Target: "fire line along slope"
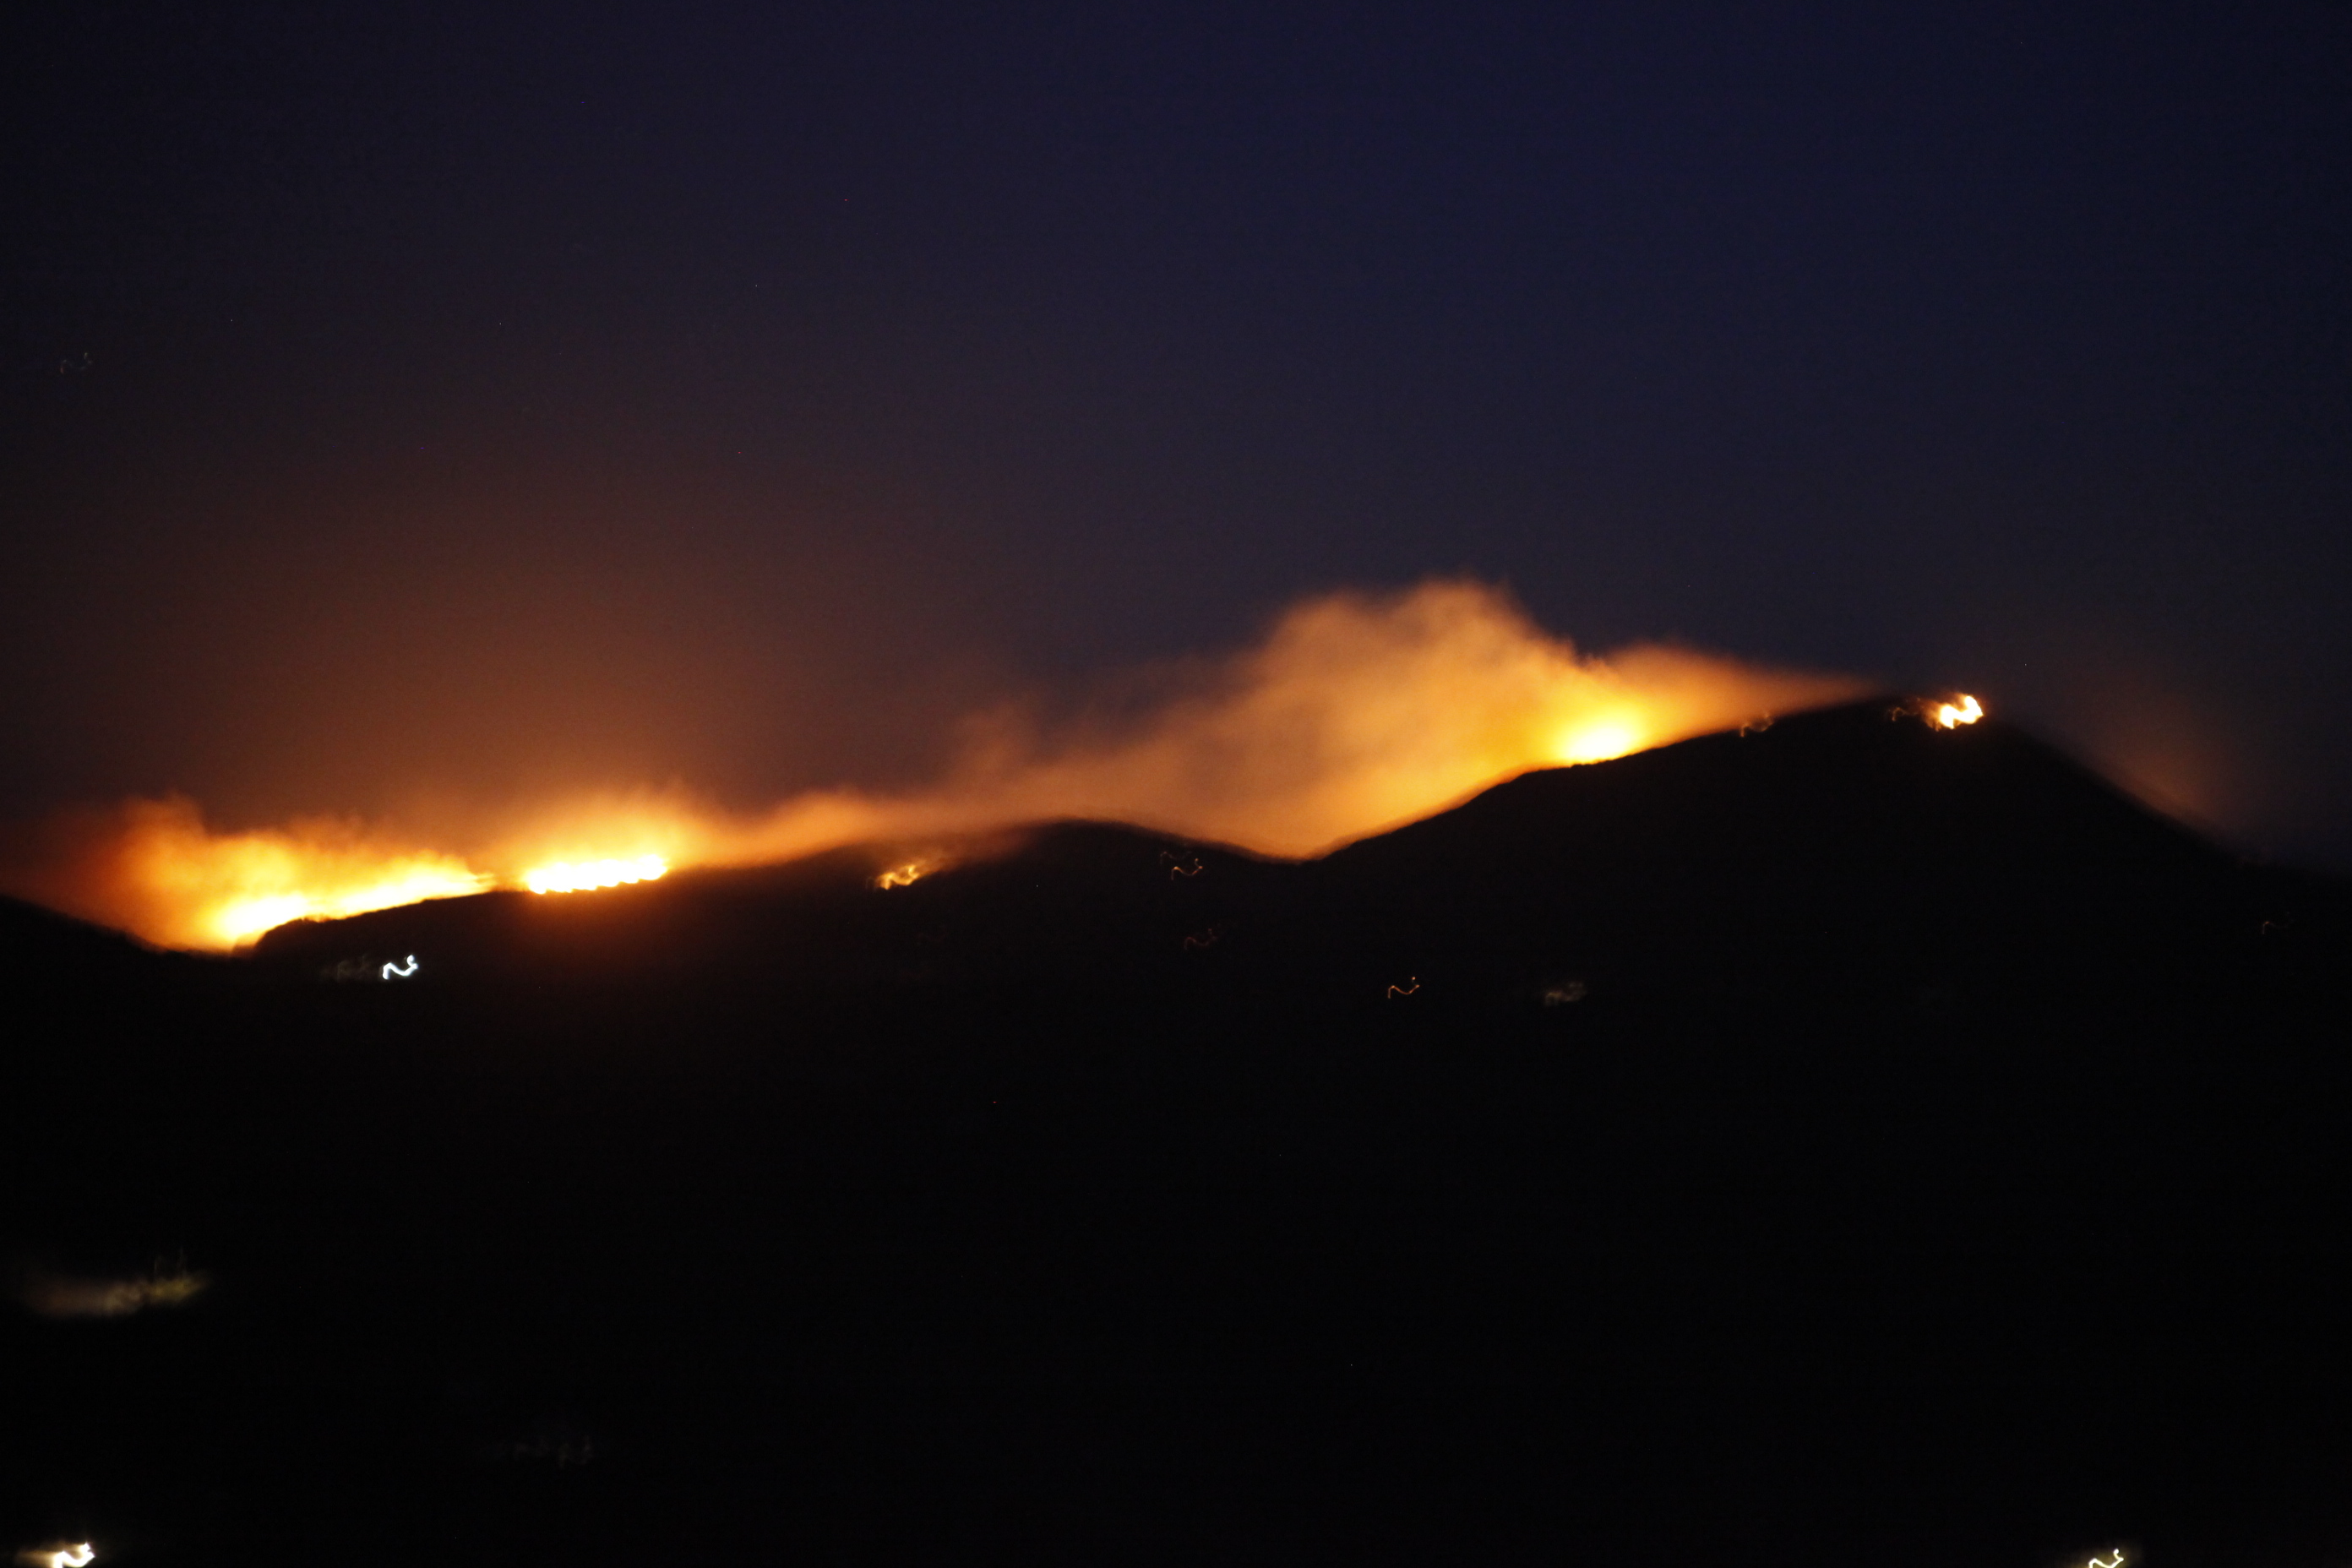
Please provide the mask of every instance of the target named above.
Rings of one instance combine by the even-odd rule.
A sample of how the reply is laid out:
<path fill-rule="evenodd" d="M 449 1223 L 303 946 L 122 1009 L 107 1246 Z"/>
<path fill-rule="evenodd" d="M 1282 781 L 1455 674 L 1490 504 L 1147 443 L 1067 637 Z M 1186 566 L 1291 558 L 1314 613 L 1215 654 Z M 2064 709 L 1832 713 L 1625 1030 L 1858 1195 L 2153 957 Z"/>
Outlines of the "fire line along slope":
<path fill-rule="evenodd" d="M 1942 732 L 1876 701 L 1794 717 L 1757 733 L 1712 735 L 1607 763 L 1533 772 L 1444 814 L 1301 865 L 1107 825 L 1052 824 L 959 857 L 914 884 L 877 896 L 875 866 L 899 852 L 858 847 L 767 869 L 694 873 L 562 901 L 500 893 L 281 928 L 260 944 L 262 963 L 291 971 L 351 951 L 421 955 L 440 974 L 480 978 L 505 971 L 579 981 L 739 972 L 825 990 L 893 984 L 918 976 L 974 985 L 1058 975 L 1074 988 L 1111 990 L 1162 972 L 1191 973 L 1213 961 L 1272 984 L 1266 966 L 1302 965 L 1292 979 L 1308 986 L 1430 968 L 1428 997 L 1488 995 L 1560 964 L 1653 961 L 1695 973 L 1853 966 L 1874 951 L 1920 958 L 1955 982 L 1978 964 L 1988 976 L 2258 931 L 2281 903 L 2327 902 L 2319 882 L 2248 868 L 2024 734 L 1997 722 Z"/>
<path fill-rule="evenodd" d="M 143 1561 L 230 1561 L 262 1512 L 288 1541 L 373 1543 L 378 1558 L 593 1563 L 651 1560 L 691 1518 L 699 1560 L 1002 1561 L 2061 1562 L 2135 1541 L 2154 1559 L 2287 1561 L 2352 1542 L 2338 1477 L 2352 1366 L 2326 1304 L 2347 1261 L 2346 895 L 2331 881 L 2246 866 L 1999 721 L 1939 731 L 1880 701 L 1509 782 L 1440 816 L 1297 864 L 1100 823 L 1050 825 L 984 842 L 888 846 L 556 899 L 498 893 L 279 930 L 241 961 L 182 961 L 34 919 L 35 938 L 79 959 L 15 970 L 28 1021 L 0 1058 L 19 1133 L 0 1151 L 0 1246 L 26 1268 L 90 1278 L 181 1255 L 211 1283 L 184 1309 L 106 1321 L 0 1319 L 0 1394 L 47 1415 L 0 1438 L 18 1540 L 136 1538 Z M 415 953 L 413 978 L 340 984 L 334 965 Z"/>

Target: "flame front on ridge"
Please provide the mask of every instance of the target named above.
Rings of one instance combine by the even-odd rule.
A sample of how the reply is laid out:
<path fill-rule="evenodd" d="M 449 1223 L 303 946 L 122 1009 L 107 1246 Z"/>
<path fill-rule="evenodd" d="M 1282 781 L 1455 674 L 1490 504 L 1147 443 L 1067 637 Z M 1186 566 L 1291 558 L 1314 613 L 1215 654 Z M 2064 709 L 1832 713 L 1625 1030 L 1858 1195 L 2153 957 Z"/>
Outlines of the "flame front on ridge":
<path fill-rule="evenodd" d="M 652 880 L 677 868 L 766 865 L 845 846 L 965 836 L 1060 818 L 1109 821 L 1281 858 L 1307 857 L 1432 814 L 1528 769 L 1589 763 L 1867 694 L 1867 685 L 1843 677 L 1755 666 L 1684 647 L 1643 644 L 1594 657 L 1544 631 L 1503 591 L 1473 582 L 1436 580 L 1392 594 L 1336 593 L 1304 601 L 1276 618 L 1257 643 L 1184 669 L 1157 701 L 1134 714 L 1040 726 L 1018 705 L 970 716 L 962 743 L 933 784 L 889 794 L 845 785 L 803 792 L 745 815 L 671 790 L 549 803 L 527 818 L 423 844 L 404 831 L 345 817 L 302 818 L 281 827 L 215 832 L 185 798 L 135 802 L 53 823 L 23 865 L 0 865 L 0 889 L 173 947 L 234 949 L 288 920 L 329 918 L 499 887 L 567 893 Z M 1976 721 L 1982 707 L 1959 696 L 1910 710 L 1942 729 Z M 941 867 L 935 861 L 880 868 L 875 885 L 898 888 Z M 634 855 L 603 859 L 592 852 L 626 847 Z"/>
<path fill-rule="evenodd" d="M 627 859 L 607 859 L 581 862 L 558 862 L 531 869 L 522 878 L 523 885 L 534 893 L 570 892 L 594 889 L 657 879 L 669 869 L 663 857 L 649 854 Z"/>
<path fill-rule="evenodd" d="M 1984 710 L 1977 698 L 1965 694 L 1957 694 L 1956 700 L 1940 704 L 1933 710 L 1932 721 L 1937 728 L 1949 730 L 1976 722 L 1984 716 Z"/>

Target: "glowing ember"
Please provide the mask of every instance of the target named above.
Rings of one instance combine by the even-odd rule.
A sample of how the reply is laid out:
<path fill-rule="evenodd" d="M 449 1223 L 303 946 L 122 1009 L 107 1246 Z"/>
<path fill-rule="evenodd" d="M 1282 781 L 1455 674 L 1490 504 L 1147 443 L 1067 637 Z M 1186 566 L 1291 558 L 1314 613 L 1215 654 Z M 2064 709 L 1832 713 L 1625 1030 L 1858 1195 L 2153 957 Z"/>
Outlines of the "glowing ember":
<path fill-rule="evenodd" d="M 914 861 L 883 871 L 875 879 L 874 885 L 877 889 L 887 890 L 909 886 L 936 868 L 935 863 L 928 861 Z"/>
<path fill-rule="evenodd" d="M 393 978 L 412 978 L 417 972 L 418 966 L 415 954 L 409 954 L 405 961 L 405 967 L 389 961 L 381 965 L 380 979 L 387 981 Z"/>
<path fill-rule="evenodd" d="M 84 1542 L 77 1543 L 58 1543 L 24 1549 L 17 1552 L 16 1562 L 24 1568 L 85 1568 L 96 1560 L 91 1543 Z"/>
<path fill-rule="evenodd" d="M 1932 721 L 1937 728 L 1949 730 L 1976 722 L 1984 716 L 1984 710 L 1978 700 L 1972 696 L 1960 694 L 1955 702 L 1942 703 L 1933 710 Z"/>
<path fill-rule="evenodd" d="M 628 859 L 605 859 L 576 863 L 560 862 L 536 868 L 525 874 L 522 884 L 537 894 L 590 890 L 661 879 L 670 868 L 662 857 L 649 854 Z"/>

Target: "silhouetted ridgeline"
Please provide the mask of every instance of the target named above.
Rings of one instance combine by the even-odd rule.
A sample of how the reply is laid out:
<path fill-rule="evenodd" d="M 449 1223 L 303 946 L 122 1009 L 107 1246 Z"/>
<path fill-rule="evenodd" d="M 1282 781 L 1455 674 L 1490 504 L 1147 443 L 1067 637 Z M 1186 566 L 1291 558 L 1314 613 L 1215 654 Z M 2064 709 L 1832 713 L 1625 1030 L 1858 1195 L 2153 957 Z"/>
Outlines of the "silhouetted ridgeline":
<path fill-rule="evenodd" d="M 2333 1283 L 2347 1266 L 2347 896 L 2335 883 L 2240 864 L 1998 721 L 1941 733 L 1874 703 L 1512 782 L 1444 815 L 1298 866 L 1113 826 L 1064 824 L 990 847 L 896 846 L 566 898 L 496 894 L 278 931 L 243 961 L 182 960 L 11 907 L 7 975 L 26 1022 L 7 1045 L 5 1245 L 27 1279 L 205 1271 L 188 1303 L 99 1322 L 19 1314 L 0 1326 L 0 1397 L 12 1411 L 0 1522 L 23 1540 L 92 1537 L 142 1563 L 235 1562 L 265 1532 L 291 1558 L 353 1563 L 874 1562 L 2077 1563 L 2124 1542 L 2149 1563 L 2313 1561 L 2352 1545 L 2352 1365 Z M 921 854 L 943 868 L 885 891 L 875 873 Z"/>

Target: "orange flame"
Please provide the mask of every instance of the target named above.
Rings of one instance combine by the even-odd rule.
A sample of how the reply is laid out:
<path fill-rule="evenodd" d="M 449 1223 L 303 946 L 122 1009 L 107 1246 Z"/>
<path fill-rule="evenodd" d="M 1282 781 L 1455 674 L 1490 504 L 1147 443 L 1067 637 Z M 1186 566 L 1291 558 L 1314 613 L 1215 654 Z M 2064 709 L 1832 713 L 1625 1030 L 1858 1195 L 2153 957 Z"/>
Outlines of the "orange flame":
<path fill-rule="evenodd" d="M 579 863 L 561 862 L 536 868 L 525 873 L 520 880 L 532 893 L 570 892 L 596 889 L 657 879 L 666 874 L 669 867 L 661 856 L 647 854 L 627 859 L 605 859 Z"/>
<path fill-rule="evenodd" d="M 332 918 L 480 890 L 489 883 L 457 855 L 399 844 L 352 820 L 322 817 L 299 820 L 285 827 L 219 834 L 208 829 L 195 803 L 177 797 L 131 801 L 112 813 L 79 815 L 61 823 L 50 865 L 11 880 L 27 896 L 75 914 L 128 930 L 161 946 L 223 950 L 247 942 L 276 925 L 304 918 Z"/>
<path fill-rule="evenodd" d="M 1126 726 L 1079 725 L 1042 736 L 1014 710 L 984 716 L 971 726 L 961 761 L 938 787 L 891 796 L 845 789 L 803 794 L 755 817 L 734 815 L 677 793 L 625 795 L 551 806 L 520 833 L 485 839 L 470 857 L 404 845 L 342 821 L 301 821 L 281 830 L 212 835 L 188 801 L 132 802 L 47 872 L 12 879 L 27 895 L 171 946 L 231 947 L 287 919 L 342 914 L 481 889 L 499 881 L 549 891 L 620 885 L 682 867 L 761 864 L 864 841 L 948 837 L 1059 817 L 1110 819 L 1281 856 L 1307 856 L 1444 808 L 1500 780 L 1534 767 L 1591 762 L 1863 694 L 1865 687 L 1843 677 L 1764 668 L 1687 649 L 1644 644 L 1598 658 L 1543 632 L 1502 592 L 1473 582 L 1434 581 L 1392 595 L 1341 593 L 1302 602 L 1279 618 L 1261 644 L 1197 668 L 1185 691 Z M 936 866 L 922 861 L 883 871 L 877 886 L 901 886 Z M 1963 698 L 1949 710 L 1969 723 L 1982 710 Z"/>
<path fill-rule="evenodd" d="M 1947 702 L 1935 707 L 1931 721 L 1937 728 L 1949 730 L 1976 722 L 1984 716 L 1984 710 L 1975 697 L 1958 693 L 1956 702 Z"/>

